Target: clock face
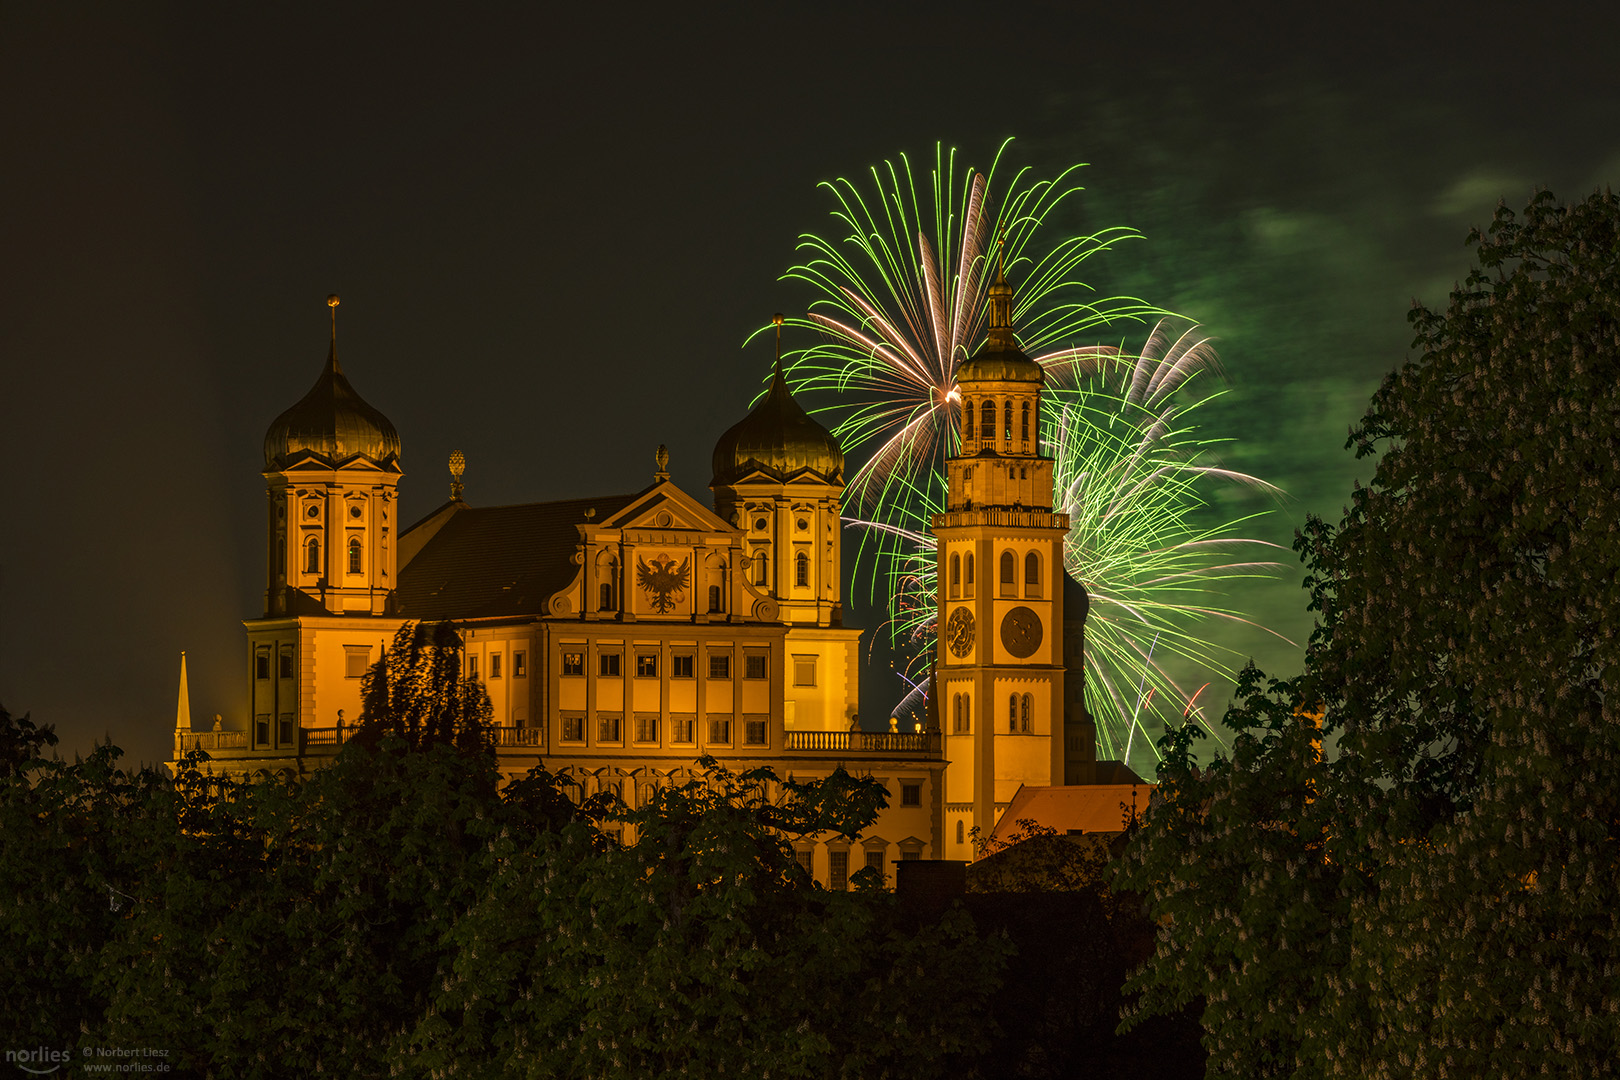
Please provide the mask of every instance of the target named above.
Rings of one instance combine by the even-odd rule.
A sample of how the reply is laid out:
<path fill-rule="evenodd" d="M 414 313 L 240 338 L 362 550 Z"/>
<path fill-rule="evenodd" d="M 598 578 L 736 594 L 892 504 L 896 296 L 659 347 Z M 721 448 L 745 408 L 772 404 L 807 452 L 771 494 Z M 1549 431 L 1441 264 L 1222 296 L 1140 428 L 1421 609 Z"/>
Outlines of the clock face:
<path fill-rule="evenodd" d="M 1043 641 L 1043 629 L 1039 618 L 1033 610 L 1025 606 L 1018 606 L 1007 612 L 1001 623 L 1000 632 L 1003 645 L 1012 656 L 1021 659 L 1031 656 Z"/>
<path fill-rule="evenodd" d="M 951 652 L 958 657 L 965 657 L 972 651 L 974 643 L 974 618 L 967 607 L 961 606 L 955 609 L 949 618 L 946 627 L 946 642 Z"/>

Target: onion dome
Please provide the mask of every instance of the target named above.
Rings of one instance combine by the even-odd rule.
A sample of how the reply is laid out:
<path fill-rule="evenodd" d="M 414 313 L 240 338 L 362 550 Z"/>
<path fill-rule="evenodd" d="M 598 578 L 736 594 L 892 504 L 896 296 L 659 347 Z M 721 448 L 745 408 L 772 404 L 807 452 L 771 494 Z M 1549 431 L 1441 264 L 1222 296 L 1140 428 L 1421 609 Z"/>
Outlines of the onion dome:
<path fill-rule="evenodd" d="M 264 445 L 266 469 L 280 470 L 305 459 L 335 467 L 360 458 L 378 466 L 397 471 L 401 445 L 396 429 L 382 413 L 361 399 L 346 379 L 336 358 L 335 339 L 325 367 L 314 385 L 300 401 L 277 417 L 266 433 Z"/>
<path fill-rule="evenodd" d="M 755 471 L 762 472 L 782 482 L 806 472 L 827 483 L 842 485 L 843 453 L 838 441 L 793 399 L 783 375 L 780 353 L 781 315 L 776 316 L 778 343 L 775 371 L 767 396 L 742 420 L 730 428 L 719 438 L 713 453 L 713 486 L 731 484 Z"/>
<path fill-rule="evenodd" d="M 959 365 L 955 373 L 958 384 L 982 382 L 1024 382 L 1040 384 L 1044 382 L 1044 370 L 1039 363 L 1026 356 L 1018 347 L 1012 328 L 1013 289 L 998 266 L 997 280 L 988 288 L 989 316 L 988 339 L 973 356 Z"/>

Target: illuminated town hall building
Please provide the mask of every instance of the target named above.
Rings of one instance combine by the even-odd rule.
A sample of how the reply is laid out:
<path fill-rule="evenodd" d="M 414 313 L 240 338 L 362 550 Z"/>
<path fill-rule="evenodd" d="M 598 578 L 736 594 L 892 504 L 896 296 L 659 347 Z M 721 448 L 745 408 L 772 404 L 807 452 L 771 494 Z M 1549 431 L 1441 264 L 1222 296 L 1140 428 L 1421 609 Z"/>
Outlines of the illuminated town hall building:
<path fill-rule="evenodd" d="M 993 289 L 990 341 L 958 371 L 964 405 L 961 455 L 948 461 L 948 508 L 937 517 L 940 638 L 932 719 L 925 730 L 862 730 L 858 720 L 860 630 L 844 625 L 841 586 L 842 451 L 835 439 L 793 400 L 778 363 L 767 394 L 713 449 L 712 509 L 671 482 L 662 446 L 651 485 L 632 494 L 480 508 L 464 501 L 458 453 L 449 500 L 409 527 L 398 522 L 401 441 L 390 421 L 353 391 L 338 362 L 335 342 L 314 387 L 269 426 L 264 445 L 266 576 L 264 614 L 246 622 L 251 715 L 212 731 L 176 730 L 176 755 L 202 748 L 224 769 L 301 775 L 330 759 L 359 723 L 362 678 L 407 620 L 452 620 L 464 635 L 464 671 L 489 691 L 500 771 L 514 777 L 537 765 L 573 776 L 588 794 L 611 789 L 633 806 L 661 785 L 685 782 L 706 753 L 734 771 L 763 765 L 804 780 L 839 768 L 877 778 L 889 791 L 889 806 L 861 841 L 806 845 L 799 854 L 820 881 L 839 888 L 856 869 L 907 859 L 971 858 L 971 829 L 987 834 L 1020 787 L 1097 782 L 1093 733 L 1080 692 L 1084 594 L 1062 571 L 1065 516 L 1052 511 L 1052 460 L 1040 456 L 1037 423 L 1043 369 L 1017 350 L 1009 323 L 1011 289 L 1000 279 Z"/>

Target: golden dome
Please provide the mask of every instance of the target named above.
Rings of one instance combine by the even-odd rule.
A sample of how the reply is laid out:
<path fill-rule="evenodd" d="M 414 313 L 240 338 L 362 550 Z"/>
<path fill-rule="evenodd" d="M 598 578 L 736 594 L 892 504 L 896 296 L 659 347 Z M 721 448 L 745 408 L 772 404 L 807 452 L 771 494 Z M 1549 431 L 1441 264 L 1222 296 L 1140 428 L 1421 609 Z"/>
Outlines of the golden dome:
<path fill-rule="evenodd" d="M 1013 290 L 999 267 L 997 277 L 988 289 L 989 313 L 988 339 L 973 356 L 959 365 L 955 374 L 958 384 L 982 382 L 1028 382 L 1040 384 L 1044 382 L 1044 370 L 1039 363 L 1026 356 L 1018 347 L 1012 328 Z"/>
<path fill-rule="evenodd" d="M 827 483 L 842 485 L 843 452 L 836 439 L 793 400 L 778 364 L 768 395 L 742 420 L 723 433 L 714 449 L 712 486 L 729 484 L 757 470 L 783 482 L 805 472 Z"/>
<path fill-rule="evenodd" d="M 264 444 L 266 469 L 281 469 L 309 458 L 333 467 L 362 458 L 376 465 L 399 472 L 400 441 L 396 429 L 384 415 L 361 399 L 346 379 L 336 359 L 335 341 L 319 379 L 302 399 L 275 419 L 266 433 Z"/>

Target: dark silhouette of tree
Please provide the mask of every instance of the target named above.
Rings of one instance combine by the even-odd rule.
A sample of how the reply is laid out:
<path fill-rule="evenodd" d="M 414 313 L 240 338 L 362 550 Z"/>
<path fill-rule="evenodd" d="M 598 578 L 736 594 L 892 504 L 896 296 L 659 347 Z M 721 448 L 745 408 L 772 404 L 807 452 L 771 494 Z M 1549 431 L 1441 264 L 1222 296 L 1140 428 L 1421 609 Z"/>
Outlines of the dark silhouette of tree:
<path fill-rule="evenodd" d="M 363 679 L 359 738 L 376 743 L 383 734 L 393 735 L 415 750 L 442 743 L 470 753 L 492 749 L 489 730 L 492 708 L 487 692 L 477 679 L 462 676 L 463 640 L 452 622 L 416 623 L 402 625 L 389 649 L 367 672 Z"/>
<path fill-rule="evenodd" d="M 1227 723 L 1238 732 L 1230 757 L 1196 768 L 1191 728 L 1166 737 L 1160 796 L 1118 881 L 1147 895 L 1162 929 L 1156 957 L 1137 976 L 1147 1012 L 1171 1010 L 1201 997 L 1212 1076 L 1606 1076 L 1620 1057 L 1620 857 L 1620 435 L 1620 200 L 1607 191 L 1570 206 L 1540 192 L 1520 215 L 1500 207 L 1488 232 L 1471 234 L 1480 261 L 1441 314 L 1419 306 L 1411 314 L 1419 358 L 1387 378 L 1350 440 L 1359 455 L 1382 453 L 1370 485 L 1356 489 L 1338 527 L 1312 519 L 1297 539 L 1318 624 L 1301 677 L 1280 682 L 1246 670 Z"/>

